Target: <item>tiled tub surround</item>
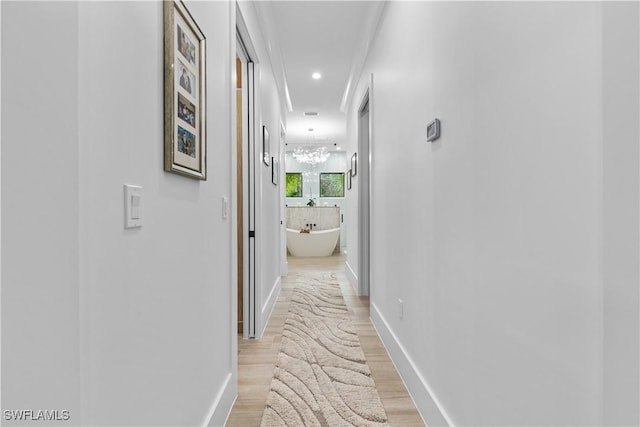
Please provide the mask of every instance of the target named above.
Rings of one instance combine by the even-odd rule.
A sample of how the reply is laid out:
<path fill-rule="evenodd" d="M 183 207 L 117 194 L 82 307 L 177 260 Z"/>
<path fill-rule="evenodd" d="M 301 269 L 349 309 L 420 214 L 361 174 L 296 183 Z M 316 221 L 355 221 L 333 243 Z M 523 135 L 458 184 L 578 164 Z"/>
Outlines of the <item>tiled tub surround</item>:
<path fill-rule="evenodd" d="M 300 230 L 307 227 L 307 224 L 315 224 L 312 230 L 327 230 L 336 228 L 340 228 L 340 208 L 333 206 L 318 206 L 314 207 L 286 207 L 286 228 Z M 340 252 L 340 240 L 339 239 L 334 252 Z"/>

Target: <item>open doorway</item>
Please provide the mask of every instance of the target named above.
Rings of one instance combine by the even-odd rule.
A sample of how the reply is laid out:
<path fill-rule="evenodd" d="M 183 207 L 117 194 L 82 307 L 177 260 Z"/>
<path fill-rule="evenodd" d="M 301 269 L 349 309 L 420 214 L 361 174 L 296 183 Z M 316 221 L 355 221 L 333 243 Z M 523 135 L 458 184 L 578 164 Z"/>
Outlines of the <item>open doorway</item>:
<path fill-rule="evenodd" d="M 245 42 L 247 36 L 242 36 L 244 27 L 239 26 L 237 31 L 236 58 L 236 102 L 237 106 L 236 141 L 236 184 L 237 260 L 237 296 L 238 334 L 245 338 L 254 338 L 256 327 L 256 285 L 255 224 L 255 160 L 254 149 L 255 143 L 254 72 L 254 65 Z M 237 22 L 241 25 L 242 21 L 240 17 Z"/>

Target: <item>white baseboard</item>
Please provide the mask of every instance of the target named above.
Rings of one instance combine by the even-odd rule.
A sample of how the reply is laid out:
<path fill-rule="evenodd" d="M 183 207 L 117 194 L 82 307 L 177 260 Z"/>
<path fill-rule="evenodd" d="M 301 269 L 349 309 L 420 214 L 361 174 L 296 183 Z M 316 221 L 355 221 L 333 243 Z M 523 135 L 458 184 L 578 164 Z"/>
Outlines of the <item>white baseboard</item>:
<path fill-rule="evenodd" d="M 271 291 L 268 297 L 262 307 L 261 314 L 260 330 L 256 334 L 256 339 L 261 338 L 268 323 L 270 317 L 274 308 L 281 289 L 281 278 L 282 277 L 278 276 L 272 287 Z"/>
<path fill-rule="evenodd" d="M 202 426 L 215 427 L 219 427 L 225 425 L 237 396 L 237 389 L 235 380 L 233 380 L 233 376 L 230 372 L 226 378 L 223 385 L 216 396 Z"/>
<path fill-rule="evenodd" d="M 346 264 L 346 275 L 349 282 L 352 286 L 356 295 L 360 295 L 358 281 L 356 273 L 355 273 L 347 261 Z"/>
<path fill-rule="evenodd" d="M 426 425 L 431 427 L 440 426 L 445 426 L 454 427 L 454 424 L 444 409 L 435 395 L 432 389 L 417 369 L 416 366 L 403 347 L 374 303 L 371 303 L 371 307 L 370 314 L 372 322 L 415 404 L 417 409 Z"/>

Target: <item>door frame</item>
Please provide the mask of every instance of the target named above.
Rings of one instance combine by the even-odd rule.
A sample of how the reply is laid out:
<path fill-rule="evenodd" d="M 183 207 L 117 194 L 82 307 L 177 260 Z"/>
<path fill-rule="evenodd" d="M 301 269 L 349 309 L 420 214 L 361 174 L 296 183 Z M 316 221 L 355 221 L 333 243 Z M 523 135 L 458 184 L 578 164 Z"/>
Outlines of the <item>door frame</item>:
<path fill-rule="evenodd" d="M 357 111 L 358 180 L 358 293 L 362 296 L 369 296 L 371 288 L 370 260 L 371 252 L 371 193 L 372 143 L 372 100 L 373 74 L 371 74 Z"/>
<path fill-rule="evenodd" d="M 243 142 L 242 170 L 243 178 L 243 194 L 236 194 L 235 207 L 239 197 L 243 197 L 243 259 L 236 261 L 243 264 L 243 339 L 255 338 L 260 326 L 260 318 L 256 302 L 260 300 L 260 288 L 259 284 L 260 272 L 260 252 L 257 248 L 256 239 L 257 229 L 259 224 L 260 200 L 255 191 L 259 186 L 259 175 L 256 169 L 259 165 L 257 157 L 259 153 L 258 141 L 259 119 L 256 76 L 259 72 L 257 55 L 240 10 L 236 5 L 236 54 L 243 62 L 243 82 L 242 86 L 243 118 L 242 130 Z M 234 177 L 233 192 L 237 193 L 237 181 Z M 236 329 L 234 336 L 238 333 Z"/>

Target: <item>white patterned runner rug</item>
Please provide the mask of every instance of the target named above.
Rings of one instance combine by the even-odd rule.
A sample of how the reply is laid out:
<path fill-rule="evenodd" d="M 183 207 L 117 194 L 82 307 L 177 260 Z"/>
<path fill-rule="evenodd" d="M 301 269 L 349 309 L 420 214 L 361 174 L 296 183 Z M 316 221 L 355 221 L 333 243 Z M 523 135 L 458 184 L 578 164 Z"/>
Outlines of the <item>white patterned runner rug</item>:
<path fill-rule="evenodd" d="M 261 427 L 287 426 L 291 427 L 387 426 L 387 417 L 379 397 L 356 332 L 340 289 L 334 275 L 306 274 L 299 278 L 293 291 L 282 339 L 281 346 L 261 423 Z"/>

